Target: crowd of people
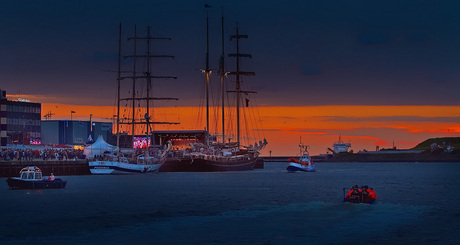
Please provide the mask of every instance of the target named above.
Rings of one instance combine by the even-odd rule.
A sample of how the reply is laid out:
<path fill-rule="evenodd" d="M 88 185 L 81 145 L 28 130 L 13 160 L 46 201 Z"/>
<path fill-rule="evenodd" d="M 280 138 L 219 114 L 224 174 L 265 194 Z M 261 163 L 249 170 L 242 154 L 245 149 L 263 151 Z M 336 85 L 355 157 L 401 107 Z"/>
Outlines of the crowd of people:
<path fill-rule="evenodd" d="M 39 150 L 33 149 L 13 149 L 7 148 L 5 149 L 0 149 L 0 161 L 34 161 L 38 160 L 51 161 L 74 160 L 80 159 L 84 159 L 83 150 L 71 149 L 52 149 L 54 148 L 48 149 Z"/>

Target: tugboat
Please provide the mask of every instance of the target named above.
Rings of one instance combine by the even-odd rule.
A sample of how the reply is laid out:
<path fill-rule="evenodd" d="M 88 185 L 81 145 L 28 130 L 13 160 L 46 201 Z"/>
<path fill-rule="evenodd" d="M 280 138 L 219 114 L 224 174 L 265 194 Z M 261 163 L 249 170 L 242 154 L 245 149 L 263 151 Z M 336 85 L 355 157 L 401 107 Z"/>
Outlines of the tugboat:
<path fill-rule="evenodd" d="M 45 177 L 42 178 L 42 171 L 38 167 L 34 166 L 30 166 L 23 168 L 20 172 L 20 177 L 9 177 L 6 181 L 10 189 L 54 189 L 65 188 L 67 182 L 59 178 L 55 178 L 53 174 L 47 178 Z"/>
<path fill-rule="evenodd" d="M 369 203 L 367 204 L 373 203 L 376 199 L 377 196 L 374 190 L 365 185 L 360 188 L 359 189 L 358 185 L 353 185 L 347 194 L 344 198 L 344 202 L 361 203 Z M 349 188 L 343 188 L 344 193 L 345 195 L 345 190 Z"/>
<path fill-rule="evenodd" d="M 314 172 L 316 167 L 313 163 L 308 151 L 308 146 L 304 146 L 301 142 L 301 139 L 299 144 L 300 152 L 300 156 L 299 160 L 292 158 L 289 159 L 289 164 L 287 168 L 288 173 L 289 172 L 295 172 L 299 171 L 304 172 Z"/>

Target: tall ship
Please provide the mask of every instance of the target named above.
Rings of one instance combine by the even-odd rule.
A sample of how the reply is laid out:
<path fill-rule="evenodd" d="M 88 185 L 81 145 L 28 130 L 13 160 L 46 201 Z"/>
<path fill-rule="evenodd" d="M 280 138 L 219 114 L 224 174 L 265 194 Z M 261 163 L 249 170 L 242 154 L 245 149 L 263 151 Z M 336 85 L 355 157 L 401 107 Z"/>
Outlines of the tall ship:
<path fill-rule="evenodd" d="M 209 97 L 210 91 L 209 87 L 211 72 L 209 65 L 209 20 L 207 16 L 206 23 L 207 30 L 206 35 L 207 39 L 206 54 L 206 68 L 201 71 L 205 74 L 206 90 L 206 126 L 205 141 L 201 143 L 192 143 L 190 152 L 180 158 L 174 158 L 167 160 L 166 164 L 170 165 L 167 171 L 242 171 L 254 169 L 255 165 L 263 160 L 259 158 L 259 153 L 268 143 L 266 139 L 260 140 L 252 145 L 243 146 L 241 138 L 241 112 L 244 106 L 242 94 L 250 94 L 256 92 L 243 90 L 241 84 L 243 76 L 255 76 L 254 72 L 241 71 L 240 66 L 240 60 L 243 58 L 252 58 L 251 54 L 243 54 L 239 52 L 240 45 L 240 41 L 249 37 L 239 33 L 239 28 L 236 26 L 235 35 L 231 35 L 230 40 L 235 42 L 236 46 L 236 53 L 228 54 L 229 57 L 235 58 L 236 62 L 235 71 L 225 71 L 224 52 L 224 19 L 222 15 L 222 53 L 219 64 L 219 71 L 221 83 L 221 117 L 222 125 L 220 141 L 217 140 L 217 136 L 210 133 L 210 112 Z M 236 116 L 236 135 L 228 136 L 225 123 L 230 120 L 226 118 L 225 92 L 233 94 L 235 98 L 235 105 L 234 109 Z M 230 76 L 235 77 L 235 89 L 230 91 L 225 91 L 225 77 Z M 246 108 L 249 101 L 246 97 Z"/>
<path fill-rule="evenodd" d="M 151 53 L 151 45 L 154 40 L 171 40 L 171 38 L 159 37 L 155 37 L 151 35 L 150 27 L 147 27 L 147 36 L 138 36 L 135 25 L 133 37 L 129 37 L 128 40 L 133 42 L 133 54 L 122 58 L 131 60 L 132 70 L 127 72 L 121 70 L 121 51 L 122 43 L 121 38 L 122 26 L 120 23 L 119 38 L 119 49 L 117 79 L 117 100 L 116 133 L 117 151 L 95 157 L 89 161 L 89 167 L 92 174 L 119 174 L 142 173 L 157 172 L 166 159 L 171 148 L 170 141 L 164 146 L 154 146 L 151 144 L 152 124 L 179 124 L 168 122 L 155 122 L 152 120 L 153 109 L 150 103 L 154 100 L 177 100 L 177 98 L 161 98 L 152 96 L 152 79 L 176 79 L 176 77 L 168 76 L 154 76 L 151 71 L 152 61 L 153 58 L 174 58 L 174 56 L 168 55 L 156 55 Z M 141 41 L 145 42 L 144 45 L 145 49 L 143 53 L 139 53 L 138 46 L 142 45 Z M 139 66 L 144 67 L 144 70 L 138 71 Z M 121 76 L 126 73 L 131 75 L 125 76 Z M 123 140 L 121 140 L 121 135 L 123 135 Z M 121 132 L 123 127 L 123 134 Z"/>

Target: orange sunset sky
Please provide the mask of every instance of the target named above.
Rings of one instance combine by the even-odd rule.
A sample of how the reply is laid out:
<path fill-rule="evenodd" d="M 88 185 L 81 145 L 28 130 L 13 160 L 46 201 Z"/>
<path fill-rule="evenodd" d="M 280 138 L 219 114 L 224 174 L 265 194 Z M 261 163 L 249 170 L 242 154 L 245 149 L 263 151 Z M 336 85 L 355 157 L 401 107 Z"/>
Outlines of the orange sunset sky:
<path fill-rule="evenodd" d="M 0 9 L 0 27 L 5 34 L 0 39 L 1 55 L 0 62 L 0 89 L 7 91 L 7 96 L 14 101 L 18 97 L 42 104 L 42 117 L 51 111 L 53 120 L 89 120 L 114 122 L 118 70 L 122 78 L 128 78 L 132 73 L 149 70 L 155 77 L 152 87 L 154 97 L 177 97 L 179 101 L 155 104 L 155 110 L 150 113 L 155 121 L 179 122 L 179 125 L 155 125 L 154 130 L 204 130 L 206 126 L 205 113 L 199 107 L 198 99 L 203 99 L 205 80 L 200 70 L 205 68 L 213 71 L 209 82 L 211 95 L 220 90 L 219 66 L 225 64 L 224 71 L 232 73 L 239 67 L 246 72 L 255 72 L 255 76 L 242 79 L 241 89 L 248 92 L 240 100 L 251 99 L 250 106 L 242 108 L 246 115 L 256 116 L 256 120 L 242 120 L 242 127 L 255 128 L 255 132 L 242 134 L 242 144 L 249 145 L 266 138 L 269 144 L 262 151 L 262 156 L 292 156 L 298 154 L 298 141 L 310 146 L 310 154 L 323 154 L 341 137 L 344 142 L 351 142 L 353 152 L 383 148 L 409 149 L 428 138 L 441 137 L 460 137 L 460 102 L 458 94 L 460 90 L 460 31 L 458 5 L 455 1 L 368 1 L 292 1 L 288 4 L 282 1 L 228 1 L 216 0 L 209 3 L 215 8 L 204 8 L 203 1 L 141 1 L 135 4 L 122 1 L 110 4 L 100 1 L 71 1 L 56 5 L 31 1 L 30 5 L 19 1 L 11 1 Z M 212 134 L 221 135 L 220 113 L 212 109 L 210 130 Z M 142 41 L 136 46 L 130 37 L 148 35 L 168 38 L 152 41 L 152 50 L 145 48 L 151 43 Z M 144 82 L 131 91 L 127 81 L 120 90 L 127 94 L 140 93 L 148 85 Z M 230 115 L 225 120 L 228 124 L 226 136 L 234 139 L 235 118 Z M 235 90 L 235 77 L 231 75 L 225 80 L 224 92 Z M 234 37 L 236 33 L 245 37 L 237 46 Z M 135 46 L 140 57 L 136 61 L 131 59 Z M 244 54 L 236 63 L 235 52 Z M 253 100 L 251 91 L 258 91 Z"/>
<path fill-rule="evenodd" d="M 354 106 L 330 105 L 328 106 L 300 106 L 296 107 L 264 106 L 258 108 L 251 113 L 260 115 L 257 126 L 260 130 L 247 136 L 253 139 L 249 144 L 253 144 L 255 138 L 261 139 L 266 138 L 269 143 L 262 152 L 262 156 L 269 156 L 271 151 L 272 156 L 298 155 L 298 144 L 301 136 L 303 143 L 309 145 L 311 154 L 323 154 L 341 135 L 343 142 L 350 142 L 355 152 L 365 149 L 374 151 L 377 145 L 381 148 L 389 148 L 394 145 L 401 150 L 411 148 L 427 138 L 436 137 L 460 137 L 460 126 L 458 122 L 460 106 Z M 156 125 L 154 130 L 197 130 L 204 129 L 206 125 L 204 112 L 195 107 L 165 107 L 156 109 L 153 113 L 156 121 L 180 122 L 180 125 Z M 111 106 L 84 106 L 49 103 L 42 103 L 42 116 L 49 112 L 53 112 L 52 120 L 70 120 L 72 110 L 76 112 L 72 114 L 72 120 L 89 120 L 91 113 L 94 121 L 107 121 L 114 122 L 113 116 L 116 115 L 116 108 Z M 210 125 L 211 131 L 215 132 L 215 125 Z M 217 134 L 220 134 L 220 125 Z"/>

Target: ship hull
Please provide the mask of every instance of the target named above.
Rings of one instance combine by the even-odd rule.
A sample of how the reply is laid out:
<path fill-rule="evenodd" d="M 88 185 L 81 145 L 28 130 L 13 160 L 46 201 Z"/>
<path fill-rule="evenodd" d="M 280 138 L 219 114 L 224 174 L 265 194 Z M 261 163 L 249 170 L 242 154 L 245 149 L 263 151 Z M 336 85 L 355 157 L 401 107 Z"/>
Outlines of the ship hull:
<path fill-rule="evenodd" d="M 133 164 L 114 161 L 91 161 L 89 164 L 90 173 L 95 174 L 129 174 L 150 173 L 157 172 L 161 166 L 161 164 L 145 164 L 147 165 L 139 164 Z"/>
<path fill-rule="evenodd" d="M 263 160 L 258 158 L 240 160 L 236 161 L 216 161 L 207 159 L 197 158 L 193 159 L 189 158 L 175 158 L 173 159 L 169 159 L 164 163 L 160 169 L 160 172 L 211 172 L 234 171 L 242 171 L 253 170 L 257 166 L 262 166 L 263 169 Z"/>
<path fill-rule="evenodd" d="M 65 188 L 67 181 L 64 181 L 60 179 L 50 180 L 26 180 L 14 177 L 11 177 L 6 180 L 10 189 L 56 189 Z"/>
<path fill-rule="evenodd" d="M 315 172 L 315 165 L 303 165 L 298 163 L 290 162 L 287 168 L 287 171 L 290 172 Z"/>

